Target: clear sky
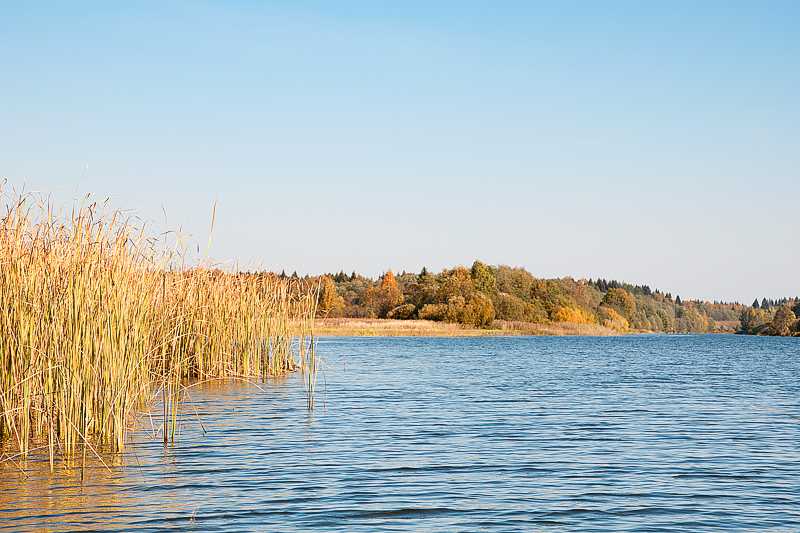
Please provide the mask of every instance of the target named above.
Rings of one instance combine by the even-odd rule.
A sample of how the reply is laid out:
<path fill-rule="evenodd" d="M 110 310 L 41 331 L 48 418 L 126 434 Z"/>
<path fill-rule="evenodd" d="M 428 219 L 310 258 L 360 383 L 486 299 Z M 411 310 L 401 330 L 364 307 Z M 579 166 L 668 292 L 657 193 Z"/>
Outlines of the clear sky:
<path fill-rule="evenodd" d="M 71 198 L 87 164 L 78 192 L 119 199 L 154 221 L 154 232 L 166 225 L 194 234 L 204 255 L 214 203 L 218 199 L 211 253 L 218 260 L 250 257 L 272 269 L 314 274 L 343 270 L 376 276 L 387 270 L 435 270 L 475 261 L 524 267 L 538 277 L 611 278 L 649 286 L 689 299 L 739 301 L 800 295 L 800 2 L 672 1 L 659 2 L 407 1 L 392 2 L 0 2 L 0 175 L 13 187 L 49 191 L 62 187 L 63 202 Z"/>

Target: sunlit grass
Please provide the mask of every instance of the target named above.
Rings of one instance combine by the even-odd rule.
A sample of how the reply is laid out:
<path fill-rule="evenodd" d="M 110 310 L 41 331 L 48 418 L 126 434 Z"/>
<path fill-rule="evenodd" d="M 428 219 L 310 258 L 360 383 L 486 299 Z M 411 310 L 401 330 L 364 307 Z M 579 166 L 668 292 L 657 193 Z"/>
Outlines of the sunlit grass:
<path fill-rule="evenodd" d="M 547 324 L 541 324 L 516 321 L 508 321 L 496 320 L 494 326 L 499 327 L 503 334 L 536 335 L 615 335 L 620 333 L 612 328 L 597 324 L 593 324 L 569 322 L 555 322 Z"/>
<path fill-rule="evenodd" d="M 596 324 L 583 324 L 567 322 L 560 322 L 548 324 L 537 324 L 528 322 L 495 320 L 491 328 L 478 328 L 460 324 L 426 320 L 403 320 L 352 318 L 318 318 L 315 322 L 315 334 L 319 336 L 345 336 L 360 337 L 369 336 L 388 337 L 411 336 L 463 337 L 510 335 L 613 335 L 618 334 L 613 329 Z"/>
<path fill-rule="evenodd" d="M 294 283 L 271 275 L 241 274 L 232 267 L 188 266 L 181 236 L 176 236 L 169 250 L 123 212 L 92 203 L 57 212 L 41 194 L 3 195 L 5 206 L 0 225 L 0 439 L 12 439 L 23 458 L 34 441 L 46 444 L 52 466 L 54 455 L 71 457 L 79 447 L 84 454 L 91 441 L 121 451 L 136 414 L 150 409 L 157 397 L 164 409 L 160 430 L 165 441 L 174 438 L 186 380 L 232 377 L 252 378 L 278 375 L 299 368 L 310 371 L 309 392 L 313 392 L 315 361 L 311 331 L 316 299 L 314 293 L 302 295 Z"/>

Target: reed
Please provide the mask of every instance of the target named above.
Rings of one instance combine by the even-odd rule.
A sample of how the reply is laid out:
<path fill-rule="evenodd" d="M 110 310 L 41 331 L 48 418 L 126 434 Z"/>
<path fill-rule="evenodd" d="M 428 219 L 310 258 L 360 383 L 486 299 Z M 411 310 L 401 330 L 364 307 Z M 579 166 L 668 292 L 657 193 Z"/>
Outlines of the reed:
<path fill-rule="evenodd" d="M 159 397 L 165 416 L 161 428 L 164 440 L 174 439 L 185 385 L 189 380 L 230 377 L 257 378 L 282 374 L 299 368 L 316 369 L 312 329 L 316 296 L 277 276 L 239 273 L 234 268 L 213 268 L 206 263 L 189 268 L 179 235 L 169 249 L 149 236 L 147 231 L 124 212 L 86 201 L 70 211 L 56 210 L 42 194 L 3 195 L 6 207 L 0 221 L 0 439 L 12 439 L 21 457 L 26 457 L 32 442 L 45 443 L 52 464 L 57 453 L 68 459 L 96 442 L 116 451 L 122 450 L 137 414 L 151 409 Z"/>

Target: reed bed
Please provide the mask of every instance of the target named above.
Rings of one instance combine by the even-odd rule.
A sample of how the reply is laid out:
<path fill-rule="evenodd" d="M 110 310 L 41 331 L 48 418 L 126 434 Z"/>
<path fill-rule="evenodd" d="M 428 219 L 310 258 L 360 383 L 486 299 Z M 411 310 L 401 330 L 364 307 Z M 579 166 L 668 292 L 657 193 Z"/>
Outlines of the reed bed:
<path fill-rule="evenodd" d="M 138 413 L 147 412 L 158 402 L 163 408 L 162 434 L 165 441 L 174 438 L 187 381 L 233 377 L 248 379 L 278 375 L 300 369 L 311 375 L 311 393 L 316 365 L 312 332 L 316 298 L 313 292 L 302 294 L 298 286 L 274 276 L 238 273 L 234 268 L 188 267 L 180 236 L 176 236 L 170 249 L 148 236 L 147 230 L 121 211 L 86 202 L 70 211 L 56 210 L 42 194 L 4 195 L 5 211 L 0 220 L 0 439 L 13 440 L 20 456 L 25 457 L 33 443 L 48 450 L 51 467 L 56 454 L 67 458 L 98 444 L 115 451 L 122 450 Z"/>

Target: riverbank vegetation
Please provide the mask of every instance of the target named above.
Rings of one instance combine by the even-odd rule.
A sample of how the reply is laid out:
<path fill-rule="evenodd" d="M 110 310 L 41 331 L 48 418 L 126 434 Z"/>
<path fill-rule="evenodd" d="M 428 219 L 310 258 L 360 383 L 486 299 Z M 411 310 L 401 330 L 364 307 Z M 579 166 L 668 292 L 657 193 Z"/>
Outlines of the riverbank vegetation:
<path fill-rule="evenodd" d="M 153 435 L 160 431 L 165 441 L 175 439 L 182 400 L 186 397 L 188 382 L 225 377 L 247 378 L 277 375 L 308 365 L 313 359 L 305 339 L 311 330 L 317 294 L 302 290 L 298 282 L 268 274 L 240 274 L 234 267 L 188 266 L 181 235 L 174 235 L 170 248 L 158 243 L 130 216 L 97 203 L 85 203 L 69 211 L 57 210 L 42 195 L 5 195 L 0 226 L 0 441 L 14 442 L 17 455 L 26 456 L 33 443 L 50 455 L 51 468 L 56 454 L 68 458 L 99 445 L 121 451 L 138 414 L 150 411 L 157 401 L 162 415 L 150 430 Z"/>
<path fill-rule="evenodd" d="M 496 321 L 508 324 L 536 324 L 542 326 L 561 324 L 583 324 L 587 330 L 596 325 L 617 333 L 636 332 L 680 333 L 733 332 L 738 328 L 740 316 L 748 307 L 735 303 L 685 301 L 644 285 L 633 285 L 613 280 L 576 280 L 572 278 L 546 279 L 537 278 L 523 268 L 503 265 L 492 266 L 476 261 L 470 268 L 456 267 L 435 274 L 423 268 L 418 274 L 403 272 L 397 276 L 390 270 L 375 280 L 353 273 L 348 275 L 343 272 L 303 279 L 306 285 L 320 285 L 318 317 L 389 318 L 404 320 L 422 319 L 491 329 Z"/>
<path fill-rule="evenodd" d="M 756 299 L 753 305 L 742 311 L 740 320 L 741 324 L 739 332 L 745 334 L 775 336 L 800 336 L 800 299 L 796 298 L 777 301 L 771 301 L 764 298 L 760 304 Z"/>
<path fill-rule="evenodd" d="M 537 324 L 528 322 L 495 320 L 490 328 L 478 328 L 462 324 L 439 321 L 412 319 L 342 318 L 316 318 L 315 323 L 315 335 L 321 337 L 413 337 L 417 336 L 434 337 L 462 337 L 520 335 L 614 335 L 618 333 L 612 329 L 596 324 L 582 324 L 566 322 L 560 322 L 548 324 Z"/>

